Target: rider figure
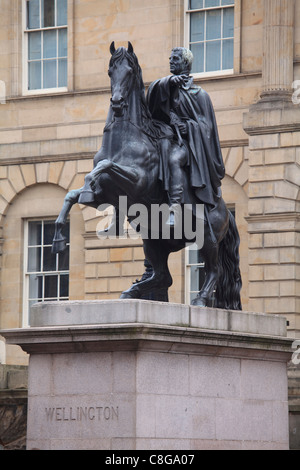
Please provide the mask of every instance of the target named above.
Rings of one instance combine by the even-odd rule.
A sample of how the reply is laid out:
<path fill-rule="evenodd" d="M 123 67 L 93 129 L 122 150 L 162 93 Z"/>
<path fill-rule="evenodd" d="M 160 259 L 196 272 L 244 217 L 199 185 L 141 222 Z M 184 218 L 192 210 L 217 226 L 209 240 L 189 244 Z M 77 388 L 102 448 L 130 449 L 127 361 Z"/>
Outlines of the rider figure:
<path fill-rule="evenodd" d="M 215 116 L 211 101 L 207 93 L 200 87 L 193 84 L 193 78 L 190 74 L 192 66 L 193 56 L 192 52 L 185 48 L 179 47 L 173 49 L 170 58 L 170 67 L 171 75 L 156 81 L 150 85 L 147 97 L 149 108 L 153 118 L 171 125 L 174 132 L 174 136 L 169 155 L 163 155 L 163 179 L 165 188 L 168 192 L 171 209 L 170 225 L 174 225 L 174 218 L 172 214 L 180 204 L 185 203 L 183 177 L 184 167 L 188 167 L 189 183 L 200 203 L 205 204 L 209 210 L 215 207 L 221 195 L 220 187 L 225 171 L 220 146 Z"/>

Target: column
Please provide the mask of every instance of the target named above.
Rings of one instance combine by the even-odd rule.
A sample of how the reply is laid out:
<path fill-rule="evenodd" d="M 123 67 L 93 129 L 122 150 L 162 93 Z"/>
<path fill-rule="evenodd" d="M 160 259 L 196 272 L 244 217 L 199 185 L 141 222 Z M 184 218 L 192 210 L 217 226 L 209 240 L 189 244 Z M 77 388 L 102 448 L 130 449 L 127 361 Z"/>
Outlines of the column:
<path fill-rule="evenodd" d="M 294 15 L 295 5 L 294 0 L 264 0 L 264 45 L 263 68 L 263 86 L 262 99 L 277 99 L 290 100 L 291 91 L 293 79 L 293 55 L 294 49 L 293 44 L 294 22 Z"/>

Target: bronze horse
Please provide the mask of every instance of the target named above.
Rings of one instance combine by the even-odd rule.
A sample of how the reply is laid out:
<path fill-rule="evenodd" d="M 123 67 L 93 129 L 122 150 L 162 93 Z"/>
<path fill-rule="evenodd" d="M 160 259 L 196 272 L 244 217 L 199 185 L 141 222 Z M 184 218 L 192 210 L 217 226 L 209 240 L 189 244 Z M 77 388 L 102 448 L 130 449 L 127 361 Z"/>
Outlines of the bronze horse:
<path fill-rule="evenodd" d="M 66 195 L 63 207 L 56 221 L 56 231 L 52 248 L 53 252 L 60 252 L 66 247 L 62 231 L 72 206 L 77 203 L 97 208 L 102 204 L 113 205 L 118 213 L 120 196 L 127 196 L 127 209 L 136 204 L 142 204 L 150 210 L 152 205 L 166 203 L 167 196 L 159 179 L 159 170 L 162 146 L 166 152 L 173 134 L 171 129 L 153 120 L 148 109 L 141 69 L 130 42 L 127 49 L 122 46 L 116 50 L 113 42 L 110 48 L 111 56 L 108 72 L 111 80 L 111 103 L 103 135 L 102 145 L 94 158 L 94 169 L 86 176 L 84 187 L 71 191 Z M 239 266 L 239 237 L 234 218 L 227 208 L 221 197 L 216 208 L 210 211 L 206 210 L 203 222 L 204 242 L 200 251 L 205 263 L 205 280 L 202 288 L 192 305 L 204 306 L 208 305 L 215 290 L 215 307 L 236 310 L 242 310 L 240 297 L 241 281 Z M 172 278 L 168 268 L 168 260 L 169 254 L 185 248 L 187 242 L 191 244 L 193 240 L 184 238 L 178 239 L 171 234 L 168 240 L 161 236 L 142 236 L 147 269 L 142 278 L 122 293 L 121 299 L 151 298 L 153 300 L 168 301 L 168 289 L 172 283 Z M 193 208 L 197 204 L 186 175 L 185 191 Z M 130 220 L 129 209 L 124 215 Z M 193 211 L 193 223 L 197 215 Z"/>

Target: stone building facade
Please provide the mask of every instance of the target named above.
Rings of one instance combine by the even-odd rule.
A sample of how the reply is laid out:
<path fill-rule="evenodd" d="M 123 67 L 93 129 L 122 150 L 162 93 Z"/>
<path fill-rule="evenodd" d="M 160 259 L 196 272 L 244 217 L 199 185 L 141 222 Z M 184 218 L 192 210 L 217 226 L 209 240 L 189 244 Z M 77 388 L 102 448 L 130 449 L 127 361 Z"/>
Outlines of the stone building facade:
<path fill-rule="evenodd" d="M 289 323 L 289 334 L 296 339 L 300 337 L 300 94 L 300 0 L 190 0 L 58 0 L 54 1 L 29 0 L 1 0 L 0 35 L 0 329 L 23 327 L 28 323 L 30 273 L 27 266 L 29 249 L 28 227 L 31 222 L 55 220 L 61 208 L 64 196 L 69 190 L 82 187 L 85 174 L 92 169 L 94 155 L 100 146 L 110 99 L 110 83 L 107 73 L 110 43 L 115 40 L 116 46 L 132 43 L 141 66 L 146 87 L 155 79 L 169 74 L 168 57 L 173 46 L 184 45 L 193 49 L 197 62 L 194 72 L 195 81 L 209 93 L 215 109 L 226 172 L 223 182 L 223 195 L 228 207 L 234 210 L 241 239 L 240 255 L 243 282 L 242 301 L 244 310 L 285 315 Z M 142 244 L 139 239 L 99 240 L 95 232 L 101 217 L 97 211 L 84 206 L 74 206 L 70 215 L 70 242 L 68 299 L 115 299 L 144 272 Z M 190 273 L 186 252 L 171 255 L 169 264 L 174 283 L 170 290 L 170 302 L 181 303 L 189 301 Z M 6 346 L 0 336 L 0 364 L 22 366 L 27 364 L 28 358 L 18 347 Z M 221 25 L 220 36 L 209 34 L 219 21 Z M 209 60 L 221 53 L 221 65 L 210 64 Z M 297 384 L 297 366 L 293 371 L 293 385 Z"/>

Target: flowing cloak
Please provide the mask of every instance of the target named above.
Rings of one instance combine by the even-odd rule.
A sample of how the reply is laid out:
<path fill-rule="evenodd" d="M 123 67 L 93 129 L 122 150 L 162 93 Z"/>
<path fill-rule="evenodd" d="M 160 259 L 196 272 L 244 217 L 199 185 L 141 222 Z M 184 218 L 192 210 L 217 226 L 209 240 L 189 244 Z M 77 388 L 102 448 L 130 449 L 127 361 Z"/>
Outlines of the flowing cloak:
<path fill-rule="evenodd" d="M 188 133 L 183 139 L 188 151 L 189 182 L 198 200 L 202 203 L 215 207 L 221 195 L 221 181 L 225 175 L 225 170 L 219 140 L 218 132 L 214 110 L 209 95 L 201 88 L 194 85 L 192 77 L 186 77 L 185 86 L 178 87 L 171 89 L 170 79 L 172 75 L 151 83 L 147 95 L 147 100 L 150 111 L 154 120 L 162 121 L 167 124 L 171 125 L 171 112 L 175 113 L 179 119 L 187 124 Z M 164 188 L 168 189 L 169 172 L 168 167 L 168 155 L 162 155 L 163 178 Z"/>

